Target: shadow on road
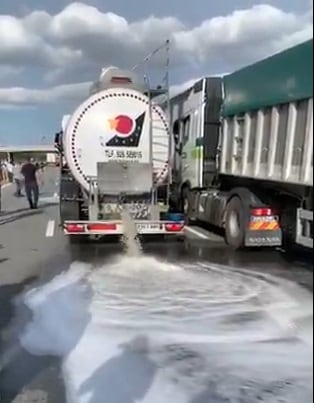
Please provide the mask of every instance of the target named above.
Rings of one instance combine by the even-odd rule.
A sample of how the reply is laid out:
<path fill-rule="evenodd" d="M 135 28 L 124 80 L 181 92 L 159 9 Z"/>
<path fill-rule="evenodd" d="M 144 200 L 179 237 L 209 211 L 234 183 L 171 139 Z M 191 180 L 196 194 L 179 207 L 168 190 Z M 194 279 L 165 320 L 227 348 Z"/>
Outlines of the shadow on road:
<path fill-rule="evenodd" d="M 0 226 L 5 224 L 14 222 L 18 220 L 36 215 L 42 214 L 44 211 L 44 209 L 56 205 L 56 203 L 44 203 L 39 205 L 37 210 L 31 210 L 28 208 L 22 208 L 15 210 L 0 213 Z"/>
<path fill-rule="evenodd" d="M 4 211 L 0 213 L 0 219 L 4 217 L 7 217 L 9 215 L 22 213 L 27 212 L 31 209 L 28 208 L 21 208 L 14 210 Z"/>
<path fill-rule="evenodd" d="M 66 403 L 64 385 L 59 375 L 60 371 L 60 361 L 58 358 L 50 356 L 37 357 L 33 356 L 23 349 L 21 349 L 15 361 L 11 363 L 1 371 L 0 369 L 0 390 L 1 402 L 6 403 L 12 403 L 17 396 L 21 393 L 25 393 L 25 387 L 28 390 L 43 390 L 48 396 L 49 402 L 54 403 Z M 38 400 L 28 399 L 26 394 L 22 399 L 17 401 L 25 402 L 36 401 Z M 39 387 L 44 384 L 44 387 Z M 36 385 L 31 385 L 36 383 Z"/>
<path fill-rule="evenodd" d="M 121 346 L 122 350 L 120 354 L 110 359 L 97 369 L 85 383 L 79 388 L 79 395 L 91 394 L 91 396 L 87 403 L 134 403 L 142 401 L 151 386 L 158 367 L 148 356 L 148 341 L 146 337 L 140 336 Z"/>
<path fill-rule="evenodd" d="M 1 333 L 2 329 L 8 325 L 14 314 L 15 307 L 13 300 L 15 296 L 16 296 L 24 290 L 26 286 L 33 282 L 35 278 L 29 278 L 22 283 L 9 285 L 0 286 L 0 354 L 1 352 Z M 0 244 L 0 248 L 2 247 Z"/>
<path fill-rule="evenodd" d="M 3 218 L 0 215 L 0 226 L 6 224 L 14 222 L 18 220 L 36 215 L 42 214 L 44 212 L 40 210 L 31 210 L 27 209 L 22 212 L 18 213 L 14 212 L 10 214 L 9 214 Z"/>
<path fill-rule="evenodd" d="M 223 397 L 217 393 L 214 386 L 211 391 L 210 389 L 205 391 L 193 398 L 193 400 L 189 403 L 227 403 L 231 400 L 228 399 L 228 400 Z"/>

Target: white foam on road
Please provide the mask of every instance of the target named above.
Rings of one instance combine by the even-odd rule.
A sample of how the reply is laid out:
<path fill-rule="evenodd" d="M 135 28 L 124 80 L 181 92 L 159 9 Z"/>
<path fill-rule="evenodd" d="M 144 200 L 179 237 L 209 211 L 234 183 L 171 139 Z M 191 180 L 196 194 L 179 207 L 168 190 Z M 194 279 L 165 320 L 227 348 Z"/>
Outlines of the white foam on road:
<path fill-rule="evenodd" d="M 185 226 L 185 231 L 194 235 L 199 238 L 207 240 L 211 239 L 209 237 L 209 236 L 198 230 L 194 228 L 187 226 L 186 228 Z"/>
<path fill-rule="evenodd" d="M 63 374 L 66 384 L 68 402 L 79 403 L 209 403 L 234 402 L 253 403 L 257 402 L 274 403 L 281 401 L 288 403 L 310 403 L 312 394 L 312 371 L 311 348 L 302 342 L 291 323 L 295 321 L 304 308 L 310 316 L 308 297 L 297 288 L 297 295 L 273 278 L 262 278 L 248 273 L 206 264 L 176 265 L 147 256 L 121 256 L 103 265 L 93 268 L 81 263 L 73 263 L 69 270 L 45 285 L 26 294 L 24 300 L 34 315 L 21 338 L 22 345 L 33 354 L 55 354 L 63 357 Z M 285 319 L 279 324 L 268 313 L 278 308 Z"/>

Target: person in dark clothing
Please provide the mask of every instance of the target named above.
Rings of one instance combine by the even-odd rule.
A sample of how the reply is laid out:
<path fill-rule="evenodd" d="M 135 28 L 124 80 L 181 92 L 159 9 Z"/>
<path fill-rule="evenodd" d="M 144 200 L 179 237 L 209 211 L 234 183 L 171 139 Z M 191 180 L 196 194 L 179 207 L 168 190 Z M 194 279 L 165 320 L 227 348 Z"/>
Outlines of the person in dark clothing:
<path fill-rule="evenodd" d="M 24 177 L 24 182 L 25 190 L 29 204 L 31 209 L 37 209 L 38 205 L 39 195 L 39 188 L 37 180 L 37 174 L 36 176 L 37 170 L 38 168 L 33 164 L 32 159 L 29 159 L 27 163 L 24 164 L 21 170 L 21 172 Z"/>

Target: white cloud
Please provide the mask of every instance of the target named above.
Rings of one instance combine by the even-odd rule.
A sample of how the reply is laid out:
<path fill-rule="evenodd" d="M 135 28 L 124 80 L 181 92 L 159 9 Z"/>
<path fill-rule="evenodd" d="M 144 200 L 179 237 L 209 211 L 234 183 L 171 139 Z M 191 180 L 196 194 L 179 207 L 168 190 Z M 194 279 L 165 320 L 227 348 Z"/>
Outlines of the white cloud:
<path fill-rule="evenodd" d="M 0 102 L 0 111 L 17 111 L 23 109 L 23 110 L 28 109 L 34 110 L 37 109 L 37 106 L 33 105 L 19 105 L 11 104 L 5 103 L 7 104 L 1 104 Z"/>
<path fill-rule="evenodd" d="M 221 68 L 231 71 L 235 68 L 248 63 L 312 37 L 312 13 L 310 9 L 303 15 L 288 13 L 270 5 L 259 5 L 243 10 L 239 10 L 227 15 L 204 20 L 200 26 L 190 28 L 174 17 L 156 18 L 151 16 L 144 20 L 128 22 L 125 18 L 109 12 L 105 14 L 96 8 L 82 3 L 75 2 L 70 4 L 57 14 L 52 15 L 44 11 L 32 11 L 22 18 L 0 15 L 0 55 L 2 76 L 9 74 L 10 70 L 42 66 L 46 72 L 45 79 L 56 86 L 42 90 L 22 88 L 0 88 L 0 103 L 12 105 L 47 103 L 63 101 L 73 101 L 84 98 L 88 90 L 88 83 L 65 85 L 57 85 L 59 80 L 65 81 L 69 77 L 75 81 L 94 80 L 94 71 L 100 71 L 101 66 L 109 64 L 124 67 L 132 66 L 168 38 L 171 40 L 171 58 L 172 66 L 184 66 L 187 71 L 192 67 L 197 66 L 197 73 L 208 74 Z M 155 67 L 163 60 L 155 58 Z"/>
<path fill-rule="evenodd" d="M 55 46 L 43 37 L 41 33 L 44 29 L 43 22 L 43 16 L 40 16 L 41 24 L 37 24 L 36 19 L 36 13 L 33 13 L 24 19 L 19 19 L 12 16 L 0 15 L 0 58 L 2 65 L 6 66 L 35 65 L 41 65 L 49 67 L 59 66 L 60 64 L 64 66 L 76 61 L 81 57 L 81 51 L 68 48 L 64 46 Z M 48 17 L 50 22 L 51 17 Z M 30 23 L 27 22 L 29 18 Z"/>
<path fill-rule="evenodd" d="M 22 87 L 4 88 L 0 88 L 0 104 L 23 105 L 33 104 L 33 105 L 54 103 L 65 102 L 77 102 L 87 97 L 91 82 L 85 82 L 83 83 L 78 83 L 74 84 L 62 85 L 44 89 L 31 89 Z"/>
<path fill-rule="evenodd" d="M 23 87 L 7 88 L 0 88 L 0 109 L 11 109 L 14 107 L 21 107 L 30 105 L 51 104 L 69 102 L 73 103 L 82 101 L 83 99 L 87 98 L 91 84 L 91 82 L 85 82 L 81 83 L 77 83 L 65 85 L 61 85 L 43 89 L 31 89 Z M 195 78 L 177 85 L 171 86 L 170 93 L 173 96 L 191 87 L 200 78 Z"/>
<path fill-rule="evenodd" d="M 235 11 L 229 15 L 206 20 L 199 26 L 192 28 L 187 27 L 175 17 L 160 18 L 150 17 L 144 20 L 129 23 L 125 18 L 109 12 L 105 14 L 96 8 L 82 3 L 75 2 L 68 5 L 60 13 L 53 15 L 43 11 L 34 11 L 22 18 L 0 15 L 0 57 L 2 64 L 10 65 L 15 64 L 42 65 L 60 69 L 78 71 L 90 66 L 100 66 L 104 63 L 129 66 L 138 61 L 168 37 L 172 42 L 172 61 L 176 64 L 201 62 L 208 65 L 223 60 L 227 69 L 231 69 L 241 61 L 246 62 L 295 43 L 312 36 L 312 22 L 309 14 L 301 15 L 286 12 L 269 5 L 258 5 L 248 9 Z"/>

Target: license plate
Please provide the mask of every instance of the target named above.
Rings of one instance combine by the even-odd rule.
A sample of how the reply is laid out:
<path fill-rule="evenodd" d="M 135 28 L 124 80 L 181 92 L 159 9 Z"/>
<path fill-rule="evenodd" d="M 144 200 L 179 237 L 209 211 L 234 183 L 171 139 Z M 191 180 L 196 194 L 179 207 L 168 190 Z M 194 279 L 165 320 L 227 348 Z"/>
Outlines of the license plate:
<path fill-rule="evenodd" d="M 158 224 L 137 224 L 137 229 L 140 231 L 159 231 L 160 229 L 160 225 Z"/>
<path fill-rule="evenodd" d="M 258 217 L 252 216 L 254 217 L 251 217 L 250 221 L 253 222 L 257 223 L 258 222 L 274 222 L 272 221 L 277 220 L 277 217 L 273 216 L 266 216 Z"/>

